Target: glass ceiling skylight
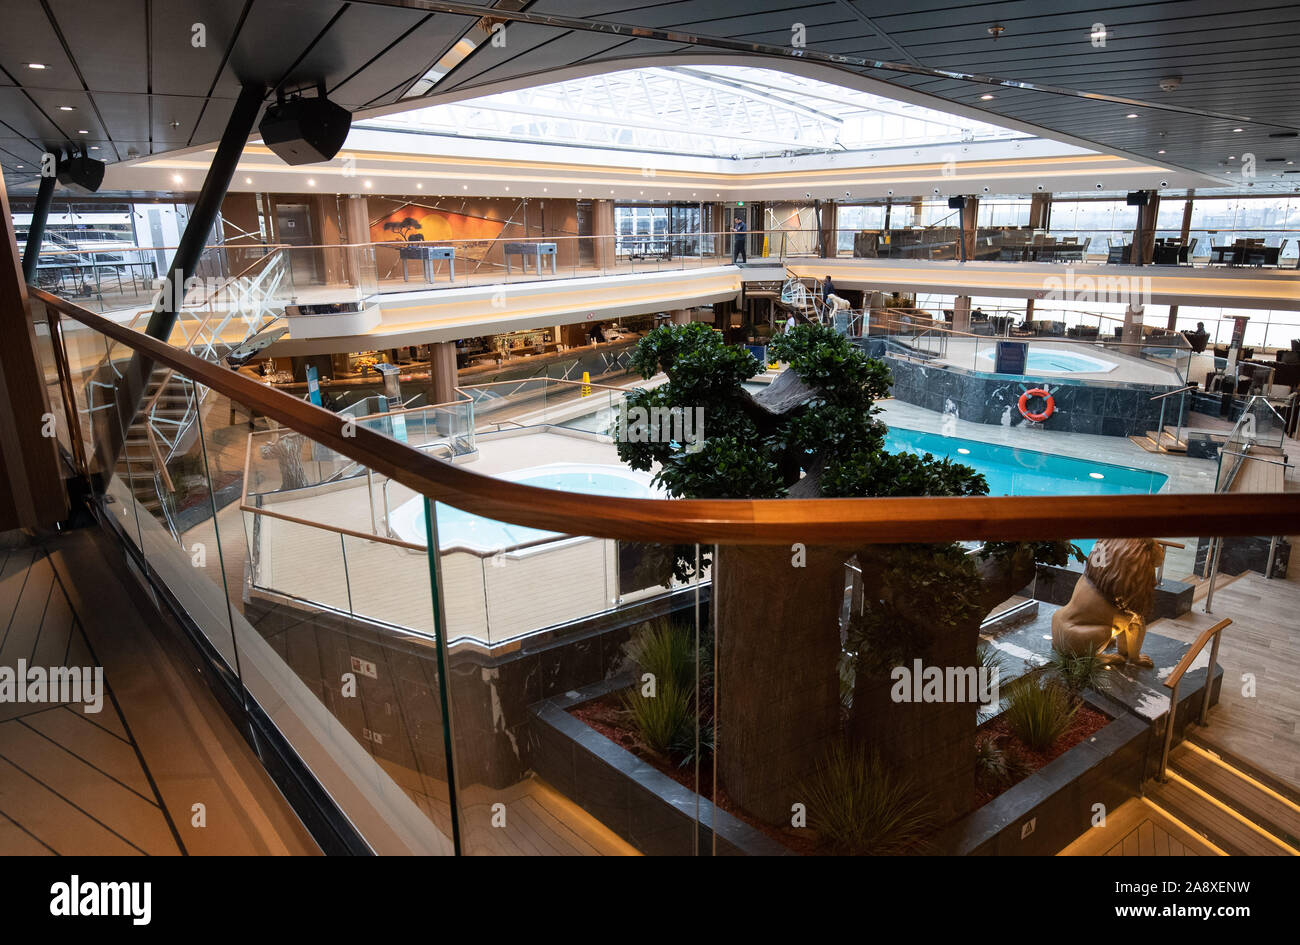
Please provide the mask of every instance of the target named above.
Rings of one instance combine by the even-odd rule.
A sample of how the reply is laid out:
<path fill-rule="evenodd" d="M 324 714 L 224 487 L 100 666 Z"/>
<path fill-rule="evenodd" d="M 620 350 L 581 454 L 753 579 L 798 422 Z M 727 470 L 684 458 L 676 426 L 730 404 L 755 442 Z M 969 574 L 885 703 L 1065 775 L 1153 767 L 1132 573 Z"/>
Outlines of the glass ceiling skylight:
<path fill-rule="evenodd" d="M 434 134 L 718 158 L 747 158 L 1032 137 L 985 123 L 778 71 L 751 67 L 715 66 L 674 66 L 634 69 L 497 94 L 458 103 L 439 105 L 357 122 L 356 127 L 393 129 Z"/>

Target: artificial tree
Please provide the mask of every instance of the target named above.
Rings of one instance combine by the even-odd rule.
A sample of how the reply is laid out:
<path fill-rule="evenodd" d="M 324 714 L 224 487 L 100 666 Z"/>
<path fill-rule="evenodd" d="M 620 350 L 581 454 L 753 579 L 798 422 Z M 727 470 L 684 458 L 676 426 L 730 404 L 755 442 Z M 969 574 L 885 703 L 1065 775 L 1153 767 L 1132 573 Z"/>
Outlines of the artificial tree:
<path fill-rule="evenodd" d="M 785 822 L 819 759 L 837 738 L 856 740 L 906 770 L 932 797 L 939 814 L 961 814 L 973 796 L 975 709 L 969 704 L 895 704 L 888 699 L 890 667 L 920 658 L 928 665 L 974 666 L 979 626 L 990 610 L 1030 582 L 1037 561 L 1064 562 L 1072 547 L 1066 542 L 984 544 L 974 555 L 957 544 L 832 546 L 727 545 L 701 557 L 711 566 L 717 630 L 717 765 L 721 784 L 734 802 L 772 823 Z M 888 453 L 876 400 L 889 395 L 890 370 L 828 327 L 803 324 L 773 340 L 769 353 L 790 366 L 765 390 L 754 395 L 742 384 L 764 369 L 747 349 L 730 345 L 704 323 L 658 327 L 637 343 L 631 366 L 647 379 L 663 372 L 667 383 L 627 394 L 628 408 L 704 409 L 703 442 L 687 444 L 628 434 L 616 437 L 620 459 L 639 470 L 657 468 L 656 481 L 674 497 L 719 498 L 970 496 L 987 494 L 985 478 L 970 467 L 932 456 Z M 862 595 L 846 613 L 845 589 L 847 564 L 863 572 Z M 694 547 L 676 549 L 674 571 L 679 580 L 692 574 Z"/>

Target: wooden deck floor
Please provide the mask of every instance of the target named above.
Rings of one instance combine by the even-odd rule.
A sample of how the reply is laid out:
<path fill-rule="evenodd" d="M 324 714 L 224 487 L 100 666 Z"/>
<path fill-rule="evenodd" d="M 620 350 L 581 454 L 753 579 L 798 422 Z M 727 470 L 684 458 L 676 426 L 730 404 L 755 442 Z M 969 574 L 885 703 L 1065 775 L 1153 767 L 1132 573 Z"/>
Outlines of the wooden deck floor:
<path fill-rule="evenodd" d="M 1143 799 L 1135 797 L 1108 815 L 1106 825 L 1090 829 L 1057 854 L 1061 856 L 1216 856 L 1222 853 Z"/>
<path fill-rule="evenodd" d="M 1198 738 L 1211 747 L 1219 747 L 1300 790 L 1300 581 L 1278 579 L 1268 580 L 1251 571 L 1224 586 L 1216 586 L 1212 615 L 1203 614 L 1203 600 L 1196 604 L 1193 611 L 1175 620 L 1161 620 L 1152 624 L 1153 632 L 1189 643 L 1204 629 L 1225 616 L 1234 621 L 1222 634 L 1219 661 L 1225 672 L 1219 704 L 1211 713 L 1209 726 L 1196 729 Z"/>
<path fill-rule="evenodd" d="M 87 712 L 80 702 L 0 702 L 0 855 L 142 855 L 315 853 L 319 851 L 201 680 L 178 655 L 151 632 L 142 612 L 135 609 L 126 571 L 106 566 L 111 547 L 99 532 L 83 530 L 57 535 L 38 545 L 17 532 L 0 536 L 0 666 L 85 667 L 102 669 L 105 694 L 100 712 Z M 194 823 L 194 804 L 202 804 L 206 823 Z"/>

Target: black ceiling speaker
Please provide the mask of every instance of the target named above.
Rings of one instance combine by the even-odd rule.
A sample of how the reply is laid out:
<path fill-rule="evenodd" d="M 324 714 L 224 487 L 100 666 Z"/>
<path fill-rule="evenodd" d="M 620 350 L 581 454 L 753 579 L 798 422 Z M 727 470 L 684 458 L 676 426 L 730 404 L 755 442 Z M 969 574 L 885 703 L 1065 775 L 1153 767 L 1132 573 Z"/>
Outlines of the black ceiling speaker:
<path fill-rule="evenodd" d="M 1136 192 L 1131 192 L 1127 194 L 1126 202 L 1128 206 L 1146 206 L 1148 202 L 1148 193 L 1145 191 L 1138 191 Z"/>
<path fill-rule="evenodd" d="M 269 106 L 259 125 L 259 132 L 265 144 L 286 163 L 293 166 L 329 161 L 338 153 L 345 141 L 350 128 L 351 114 L 347 109 L 327 100 L 322 82 L 318 87 L 318 97 L 305 98 L 300 95 L 286 100 L 279 92 L 277 102 Z"/>
<path fill-rule="evenodd" d="M 93 159 L 84 154 L 71 153 L 65 158 L 61 157 L 57 160 L 56 167 L 57 180 L 66 187 L 86 193 L 95 193 L 102 184 L 106 166 L 105 162 Z"/>
<path fill-rule="evenodd" d="M 962 196 L 955 196 L 948 199 L 948 207 L 951 209 L 964 209 L 966 202 L 966 197 Z"/>

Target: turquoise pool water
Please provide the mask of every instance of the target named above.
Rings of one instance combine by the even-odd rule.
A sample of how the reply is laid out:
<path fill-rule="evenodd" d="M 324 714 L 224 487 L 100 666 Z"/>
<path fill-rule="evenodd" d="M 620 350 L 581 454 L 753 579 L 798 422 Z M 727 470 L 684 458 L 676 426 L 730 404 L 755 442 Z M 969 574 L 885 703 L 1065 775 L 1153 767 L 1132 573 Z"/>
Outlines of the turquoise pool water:
<path fill-rule="evenodd" d="M 886 449 L 891 452 L 929 453 L 969 465 L 985 475 L 991 495 L 1027 496 L 1153 494 L 1159 491 L 1169 477 L 1159 473 L 994 444 L 892 427 L 886 438 Z"/>
<path fill-rule="evenodd" d="M 1113 370 L 1116 366 L 1114 362 L 1067 350 L 1056 350 L 1030 346 L 1026 358 L 1026 373 L 1060 374 L 1073 373 L 1104 373 Z M 978 356 L 985 370 L 992 371 L 996 352 L 991 348 L 981 352 Z"/>

